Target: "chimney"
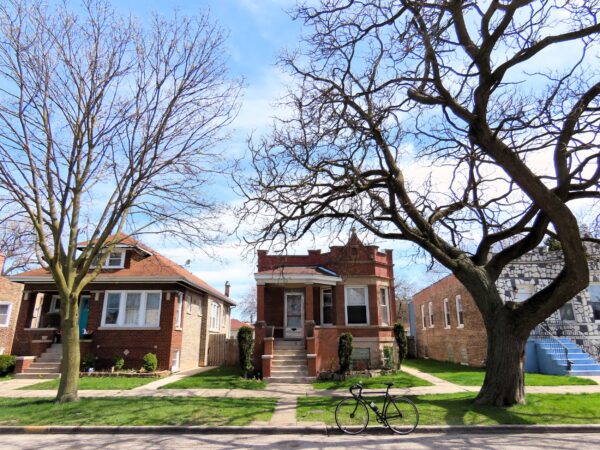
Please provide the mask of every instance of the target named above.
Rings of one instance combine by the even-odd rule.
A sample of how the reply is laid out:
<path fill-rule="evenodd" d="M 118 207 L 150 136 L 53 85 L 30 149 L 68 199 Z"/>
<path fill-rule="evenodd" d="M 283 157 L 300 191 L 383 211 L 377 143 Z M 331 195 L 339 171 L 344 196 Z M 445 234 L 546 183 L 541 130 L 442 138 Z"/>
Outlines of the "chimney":
<path fill-rule="evenodd" d="M 230 285 L 229 281 L 226 281 L 225 285 L 224 294 L 227 297 L 229 297 L 230 293 Z"/>

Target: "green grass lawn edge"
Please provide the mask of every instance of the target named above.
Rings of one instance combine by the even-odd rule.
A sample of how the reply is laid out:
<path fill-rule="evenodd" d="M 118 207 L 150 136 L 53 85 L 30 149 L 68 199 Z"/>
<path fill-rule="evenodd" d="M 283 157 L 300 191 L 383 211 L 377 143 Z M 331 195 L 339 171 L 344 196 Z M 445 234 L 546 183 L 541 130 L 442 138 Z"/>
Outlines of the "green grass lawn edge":
<path fill-rule="evenodd" d="M 353 376 L 342 381 L 338 381 L 328 380 L 324 381 L 318 380 L 312 383 L 313 387 L 318 390 L 323 390 L 346 389 L 359 382 L 366 388 L 374 388 L 385 387 L 384 383 L 390 382 L 394 384 L 393 388 L 408 388 L 415 387 L 432 386 L 432 383 L 413 375 L 401 371 L 395 373 L 372 377 Z"/>
<path fill-rule="evenodd" d="M 156 381 L 160 378 L 140 377 L 125 377 L 114 376 L 110 377 L 81 377 L 79 381 L 79 390 L 127 390 L 142 386 L 154 381 Z M 58 379 L 43 381 L 39 383 L 22 387 L 18 390 L 57 390 L 60 380 Z"/>
<path fill-rule="evenodd" d="M 160 389 L 234 389 L 257 390 L 261 390 L 266 388 L 266 382 L 262 380 L 248 379 L 243 378 L 241 369 L 238 367 L 230 367 L 224 366 L 208 370 L 182 379 L 161 387 Z"/>

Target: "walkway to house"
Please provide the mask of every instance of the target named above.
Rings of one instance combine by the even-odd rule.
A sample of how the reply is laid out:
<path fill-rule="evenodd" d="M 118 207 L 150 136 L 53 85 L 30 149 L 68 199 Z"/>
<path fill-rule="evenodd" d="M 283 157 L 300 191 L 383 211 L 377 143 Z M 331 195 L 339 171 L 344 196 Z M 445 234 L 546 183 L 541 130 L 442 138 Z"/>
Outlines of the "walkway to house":
<path fill-rule="evenodd" d="M 161 387 L 188 376 L 212 369 L 212 367 L 205 367 L 175 374 L 139 387 L 128 390 L 79 390 L 80 397 L 210 397 L 222 397 L 243 398 L 247 397 L 278 398 L 276 409 L 269 423 L 256 423 L 256 425 L 288 426 L 296 424 L 296 403 L 299 396 L 344 396 L 348 395 L 347 389 L 329 390 L 315 390 L 311 384 L 295 384 L 271 383 L 263 390 L 223 389 L 158 389 Z M 391 393 L 395 395 L 418 395 L 443 394 L 480 391 L 478 386 L 460 386 L 415 369 L 405 367 L 403 370 L 410 374 L 424 379 L 432 383 L 432 386 L 392 389 Z M 0 383 L 0 398 L 23 398 L 52 397 L 56 394 L 54 390 L 18 390 L 25 387 L 45 380 L 34 379 L 15 379 Z M 600 377 L 591 377 L 584 377 L 595 380 L 599 385 L 539 386 L 526 387 L 527 393 L 555 393 L 559 394 L 600 393 Z"/>

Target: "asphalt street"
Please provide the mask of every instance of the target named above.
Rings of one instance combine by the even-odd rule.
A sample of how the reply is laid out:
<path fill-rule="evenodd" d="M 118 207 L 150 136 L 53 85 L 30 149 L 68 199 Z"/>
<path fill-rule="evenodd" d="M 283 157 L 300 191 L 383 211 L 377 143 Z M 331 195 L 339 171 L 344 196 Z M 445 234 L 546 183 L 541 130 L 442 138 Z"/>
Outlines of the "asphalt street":
<path fill-rule="evenodd" d="M 256 450 L 289 449 L 419 449 L 500 449 L 504 450 L 519 449 L 533 450 L 538 449 L 572 449 L 583 450 L 600 448 L 600 433 L 547 434 L 460 435 L 452 434 L 413 434 L 408 436 L 376 435 L 347 436 L 333 435 L 246 435 L 242 434 L 216 435 L 191 434 L 187 435 L 145 434 L 132 435 L 116 434 L 79 434 L 71 435 L 41 434 L 0 435 L 1 448 L 10 450 L 67 449 L 87 450 L 104 449 L 159 449 L 163 450 L 176 449 L 249 449 Z"/>

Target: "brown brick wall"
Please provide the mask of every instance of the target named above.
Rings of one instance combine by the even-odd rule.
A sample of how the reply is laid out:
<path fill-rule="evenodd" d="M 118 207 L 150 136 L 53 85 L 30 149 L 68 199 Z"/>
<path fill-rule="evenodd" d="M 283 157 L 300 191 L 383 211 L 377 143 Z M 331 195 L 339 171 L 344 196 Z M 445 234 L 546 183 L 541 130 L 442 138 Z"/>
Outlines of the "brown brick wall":
<path fill-rule="evenodd" d="M 0 354 L 10 354 L 12 349 L 14 333 L 18 318 L 22 294 L 22 285 L 10 282 L 6 277 L 0 276 L 0 303 L 5 304 L 10 304 L 10 316 L 8 320 L 8 326 L 0 326 Z M 0 270 L 2 270 L 2 266 L 0 263 Z"/>
<path fill-rule="evenodd" d="M 473 366 L 482 366 L 487 354 L 487 337 L 482 318 L 471 296 L 462 284 L 453 276 L 448 276 L 416 294 L 413 299 L 416 322 L 417 352 L 419 357 L 426 357 L 442 361 L 448 361 L 466 364 Z M 461 295 L 464 313 L 464 327 L 459 327 L 456 309 L 456 295 Z M 450 326 L 445 328 L 443 301 L 447 297 L 450 314 Z M 430 327 L 428 312 L 429 301 L 433 304 L 434 326 Z M 421 305 L 423 305 L 426 318 L 426 326 L 423 330 L 422 321 Z"/>

